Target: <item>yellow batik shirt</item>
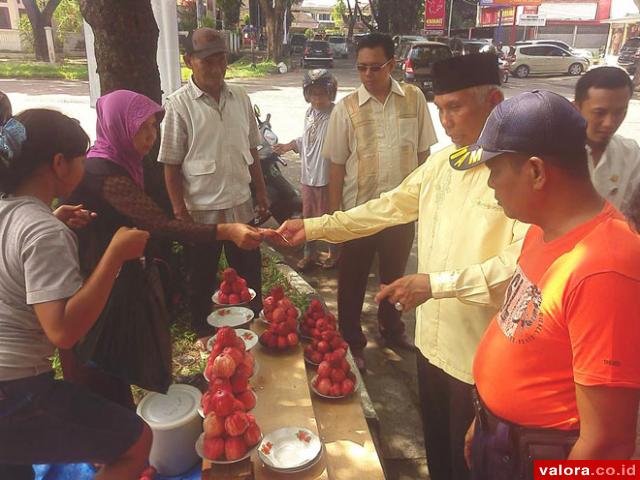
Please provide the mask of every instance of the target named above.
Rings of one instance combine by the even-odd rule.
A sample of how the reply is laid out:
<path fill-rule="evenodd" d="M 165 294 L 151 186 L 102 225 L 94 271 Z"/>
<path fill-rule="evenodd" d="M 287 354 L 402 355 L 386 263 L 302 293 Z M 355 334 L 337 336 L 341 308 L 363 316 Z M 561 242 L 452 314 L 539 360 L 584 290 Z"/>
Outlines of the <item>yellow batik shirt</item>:
<path fill-rule="evenodd" d="M 456 148 L 452 146 L 432 155 L 396 188 L 371 201 L 350 210 L 304 221 L 307 241 L 322 239 L 337 243 L 373 234 L 391 226 L 418 220 L 418 273 L 429 273 L 434 298 L 419 306 L 416 313 L 416 345 L 429 362 L 460 381 L 472 383 L 472 363 L 476 348 L 487 326 L 501 304 L 506 286 L 514 272 L 522 241 L 529 226 L 506 217 L 487 184 L 489 169 L 483 165 L 467 171 L 454 171 L 449 164 L 449 156 Z"/>

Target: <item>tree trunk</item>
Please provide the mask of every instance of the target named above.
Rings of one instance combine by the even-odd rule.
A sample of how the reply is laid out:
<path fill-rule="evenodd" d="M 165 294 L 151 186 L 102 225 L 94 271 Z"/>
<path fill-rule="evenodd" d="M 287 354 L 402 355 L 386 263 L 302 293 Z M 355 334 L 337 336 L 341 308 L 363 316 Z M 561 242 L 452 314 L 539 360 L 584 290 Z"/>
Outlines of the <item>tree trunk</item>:
<path fill-rule="evenodd" d="M 93 30 L 95 40 L 94 45 L 98 72 L 100 76 L 101 95 L 120 89 L 131 90 L 145 95 L 158 103 L 162 103 L 162 95 L 160 77 L 156 59 L 159 32 L 151 5 L 150 0 L 80 0 L 81 13 Z M 156 162 L 158 144 L 155 149 L 146 157 L 144 161 L 146 190 L 153 199 L 165 208 L 169 205 L 165 187 L 162 166 Z"/>
<path fill-rule="evenodd" d="M 267 55 L 276 63 L 280 62 L 282 58 L 283 38 L 284 33 L 283 29 L 284 11 L 287 6 L 285 0 L 260 0 L 260 6 L 265 18 L 265 23 L 267 39 Z"/>
<path fill-rule="evenodd" d="M 374 27 L 371 22 L 368 22 L 365 18 L 360 7 L 359 6 L 358 2 L 356 0 L 355 7 L 355 13 L 356 17 L 359 17 L 361 22 L 365 24 L 370 31 L 374 31 Z M 372 18 L 376 19 L 377 17 L 373 14 L 373 10 L 372 12 Z"/>
<path fill-rule="evenodd" d="M 156 58 L 159 31 L 153 13 L 150 0 L 140 0 L 133 2 L 122 0 L 80 0 L 80 5 L 83 16 L 92 28 L 94 33 L 97 70 L 100 76 L 101 93 L 105 94 L 118 89 L 128 89 L 145 95 L 159 103 L 162 99 L 160 79 Z"/>
<path fill-rule="evenodd" d="M 355 16 L 350 4 L 350 0 L 346 0 L 346 3 L 348 11 L 348 32 L 347 37 L 351 42 L 353 35 L 353 31 L 355 24 L 356 16 Z"/>
<path fill-rule="evenodd" d="M 50 61 L 45 32 L 45 27 L 51 26 L 52 17 L 54 12 L 61 0 L 50 0 L 41 12 L 34 0 L 24 0 L 23 3 L 32 28 L 34 40 L 34 48 L 36 60 L 43 61 Z"/>
<path fill-rule="evenodd" d="M 396 34 L 411 34 L 415 32 L 416 28 L 418 8 L 418 2 L 414 0 L 383 0 L 388 7 L 386 11 L 392 13 L 389 15 L 390 21 L 390 31 Z"/>

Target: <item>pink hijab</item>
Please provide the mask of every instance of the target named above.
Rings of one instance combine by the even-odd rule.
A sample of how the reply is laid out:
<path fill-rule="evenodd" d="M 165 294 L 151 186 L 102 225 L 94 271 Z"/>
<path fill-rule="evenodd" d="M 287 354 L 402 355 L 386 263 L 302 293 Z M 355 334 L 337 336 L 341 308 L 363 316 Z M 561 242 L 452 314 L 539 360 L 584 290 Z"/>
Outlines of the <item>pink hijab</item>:
<path fill-rule="evenodd" d="M 142 157 L 134 148 L 133 139 L 143 123 L 154 114 L 160 122 L 164 114 L 164 110 L 160 105 L 143 95 L 127 90 L 118 90 L 98 98 L 97 104 L 97 137 L 95 143 L 87 155 L 88 158 L 104 158 L 117 164 L 125 169 L 140 187 L 144 188 L 144 179 Z"/>

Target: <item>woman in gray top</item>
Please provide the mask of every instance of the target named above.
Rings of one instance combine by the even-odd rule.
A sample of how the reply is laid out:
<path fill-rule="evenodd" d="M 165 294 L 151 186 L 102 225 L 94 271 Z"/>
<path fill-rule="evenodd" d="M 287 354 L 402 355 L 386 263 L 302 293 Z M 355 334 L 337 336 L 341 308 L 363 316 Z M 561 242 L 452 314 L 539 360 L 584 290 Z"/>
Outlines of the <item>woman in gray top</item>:
<path fill-rule="evenodd" d="M 0 478 L 18 480 L 35 478 L 31 464 L 88 462 L 104 464 L 95 479 L 137 479 L 146 465 L 151 442 L 151 430 L 134 413 L 67 382 L 54 380 L 50 358 L 56 348 L 69 348 L 89 330 L 104 307 L 118 272 L 124 262 L 141 256 L 149 235 L 145 231 L 123 228 L 117 231 L 93 273 L 83 282 L 78 263 L 76 235 L 64 224 L 83 224 L 87 215 L 78 207 L 65 207 L 55 212 L 49 208 L 54 198 L 68 196 L 82 179 L 89 139 L 76 121 L 58 112 L 47 110 L 26 110 L 0 127 L 0 191 L 4 192 L 0 198 Z"/>

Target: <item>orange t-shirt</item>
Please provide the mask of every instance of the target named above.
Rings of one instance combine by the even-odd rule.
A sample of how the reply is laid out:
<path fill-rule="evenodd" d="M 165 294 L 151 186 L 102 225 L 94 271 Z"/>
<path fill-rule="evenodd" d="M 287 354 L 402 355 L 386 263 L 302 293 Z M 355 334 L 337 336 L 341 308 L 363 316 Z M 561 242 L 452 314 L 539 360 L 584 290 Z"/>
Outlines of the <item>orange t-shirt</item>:
<path fill-rule="evenodd" d="M 580 428 L 574 384 L 586 386 L 601 385 L 640 388 L 640 237 L 631 230 L 618 211 L 607 202 L 598 215 L 565 235 L 550 242 L 545 242 L 541 228 L 532 226 L 526 235 L 516 271 L 507 290 L 503 306 L 489 326 L 479 346 L 474 362 L 474 375 L 479 394 L 489 409 L 497 416 L 519 425 L 542 428 L 569 429 Z"/>

